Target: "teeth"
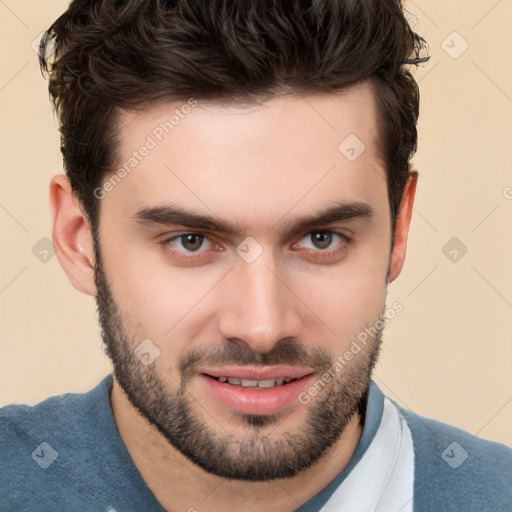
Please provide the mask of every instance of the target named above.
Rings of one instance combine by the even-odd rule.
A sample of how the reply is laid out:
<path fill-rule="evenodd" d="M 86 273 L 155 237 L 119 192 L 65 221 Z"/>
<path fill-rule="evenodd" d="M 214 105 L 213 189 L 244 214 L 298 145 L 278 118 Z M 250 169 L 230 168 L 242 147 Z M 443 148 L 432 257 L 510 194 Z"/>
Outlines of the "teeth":
<path fill-rule="evenodd" d="M 263 388 L 271 388 L 275 386 L 276 384 L 276 380 L 274 379 L 270 379 L 266 380 L 263 380 L 258 382 L 258 387 Z"/>
<path fill-rule="evenodd" d="M 291 381 L 296 379 L 288 378 L 284 378 L 261 380 L 254 380 L 242 379 L 231 377 L 218 377 L 219 381 L 224 383 L 227 382 L 232 385 L 237 385 L 243 387 L 249 387 L 253 388 L 256 387 L 265 389 L 272 388 L 276 386 L 280 386 Z"/>
<path fill-rule="evenodd" d="M 255 387 L 258 385 L 258 381 L 252 380 L 242 379 L 241 382 L 241 386 L 244 387 Z"/>

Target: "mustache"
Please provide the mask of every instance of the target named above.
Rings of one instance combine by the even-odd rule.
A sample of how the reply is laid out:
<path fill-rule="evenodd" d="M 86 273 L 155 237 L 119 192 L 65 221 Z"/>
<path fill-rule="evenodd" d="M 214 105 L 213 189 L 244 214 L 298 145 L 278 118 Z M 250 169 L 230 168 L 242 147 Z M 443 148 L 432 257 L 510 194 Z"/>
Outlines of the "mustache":
<path fill-rule="evenodd" d="M 333 365 L 333 358 L 327 350 L 316 346 L 307 346 L 299 340 L 294 338 L 285 338 L 277 342 L 270 351 L 263 353 L 257 353 L 236 342 L 226 340 L 221 346 L 211 346 L 203 348 L 195 348 L 180 357 L 178 361 L 178 368 L 182 378 L 182 385 L 189 381 L 199 368 L 206 366 L 225 366 L 229 365 L 246 366 L 250 365 L 259 366 L 287 365 L 309 367 L 319 372 L 323 372 Z"/>

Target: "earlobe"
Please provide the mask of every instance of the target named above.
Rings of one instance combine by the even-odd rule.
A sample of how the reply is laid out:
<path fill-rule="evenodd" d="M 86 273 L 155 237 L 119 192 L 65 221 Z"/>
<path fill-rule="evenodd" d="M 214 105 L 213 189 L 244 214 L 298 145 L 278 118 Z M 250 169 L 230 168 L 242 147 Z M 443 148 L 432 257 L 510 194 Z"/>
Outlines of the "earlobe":
<path fill-rule="evenodd" d="M 79 291 L 92 296 L 96 296 L 96 288 L 94 278 L 94 251 L 90 225 L 87 217 L 82 210 L 79 202 L 71 187 L 69 180 L 63 173 L 53 177 L 50 183 L 50 207 L 52 223 L 52 237 L 58 259 L 72 285 Z"/>
<path fill-rule="evenodd" d="M 394 232 L 394 242 L 390 258 L 390 262 L 388 274 L 388 283 L 390 283 L 398 277 L 402 269 L 405 259 L 406 250 L 408 235 L 412 214 L 418 175 L 417 171 L 413 170 L 410 174 L 404 190 L 396 220 Z"/>

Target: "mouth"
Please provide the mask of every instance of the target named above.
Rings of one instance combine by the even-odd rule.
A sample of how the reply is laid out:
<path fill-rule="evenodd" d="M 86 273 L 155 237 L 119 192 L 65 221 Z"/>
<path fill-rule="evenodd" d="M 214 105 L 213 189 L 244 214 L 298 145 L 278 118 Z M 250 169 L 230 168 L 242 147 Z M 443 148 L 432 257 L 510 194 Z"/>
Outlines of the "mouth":
<path fill-rule="evenodd" d="M 235 412 L 247 414 L 274 414 L 291 407 L 298 402 L 298 395 L 308 387 L 314 381 L 315 373 L 311 368 L 299 368 L 288 366 L 275 366 L 273 367 L 238 367 L 204 368 L 197 374 L 207 394 L 217 402 Z"/>
<path fill-rule="evenodd" d="M 238 386 L 245 388 L 250 388 L 269 389 L 287 384 L 298 379 L 295 378 L 285 377 L 274 379 L 257 380 L 243 379 L 238 378 L 234 377 L 224 377 L 226 376 L 216 377 L 206 374 L 206 376 L 223 383 L 227 383 L 231 385 Z"/>

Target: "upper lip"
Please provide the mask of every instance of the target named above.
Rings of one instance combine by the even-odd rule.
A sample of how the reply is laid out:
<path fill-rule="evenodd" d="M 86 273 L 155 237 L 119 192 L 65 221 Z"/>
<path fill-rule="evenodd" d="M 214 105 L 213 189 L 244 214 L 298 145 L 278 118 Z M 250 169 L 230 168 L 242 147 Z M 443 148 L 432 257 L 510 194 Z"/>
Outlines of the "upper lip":
<path fill-rule="evenodd" d="M 264 380 L 284 378 L 288 378 L 297 379 L 313 373 L 313 369 L 309 368 L 288 366 L 283 365 L 277 366 L 266 366 L 262 367 L 248 366 L 241 367 L 237 366 L 203 368 L 198 372 L 215 377 L 229 377 L 250 380 Z"/>

